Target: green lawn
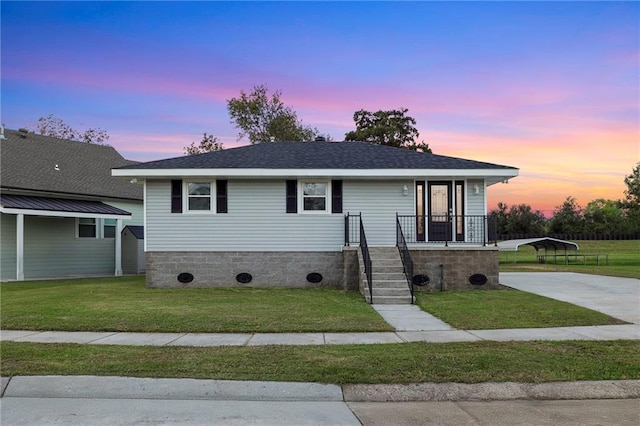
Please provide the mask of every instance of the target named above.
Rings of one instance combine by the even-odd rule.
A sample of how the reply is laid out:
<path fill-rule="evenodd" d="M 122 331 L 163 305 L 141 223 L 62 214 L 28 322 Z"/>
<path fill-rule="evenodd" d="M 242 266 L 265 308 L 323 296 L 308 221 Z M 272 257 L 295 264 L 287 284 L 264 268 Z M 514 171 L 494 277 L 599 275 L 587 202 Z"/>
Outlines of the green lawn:
<path fill-rule="evenodd" d="M 430 293 L 422 292 L 417 293 L 417 303 L 423 310 L 432 314 L 456 328 L 470 330 L 514 328 L 529 328 L 621 324 L 625 322 L 598 312 L 578 306 L 537 295 L 512 289 L 503 289 L 499 290 L 439 292 Z"/>
<path fill-rule="evenodd" d="M 240 288 L 146 289 L 142 276 L 111 278 L 4 283 L 0 291 L 1 329 L 78 331 L 267 333 L 292 332 L 369 332 L 394 330 L 357 293 L 325 288 L 305 289 L 270 288 L 266 289 Z M 428 293 L 419 293 L 416 297 L 421 308 L 459 329 L 489 329 L 618 324 L 623 322 L 594 311 L 524 292 L 504 290 Z"/>
<path fill-rule="evenodd" d="M 146 289 L 143 277 L 120 277 L 12 283 L 3 283 L 0 291 L 1 327 L 7 329 L 77 331 L 178 332 L 340 332 L 394 331 L 371 307 L 358 293 L 325 288 L 301 289 L 272 288 L 266 289 L 238 288 Z"/>
<path fill-rule="evenodd" d="M 640 379 L 640 342 L 634 341 L 567 341 L 563 342 L 486 342 L 464 343 L 418 343 L 366 345 L 286 346 L 198 348 L 186 347 L 144 347 L 2 342 L 0 349 L 2 375 L 109 375 L 139 377 L 181 377 L 211 379 L 297 381 L 343 384 L 347 383 L 488 382 L 531 382 L 595 380 Z"/>
<path fill-rule="evenodd" d="M 549 272 L 559 271 L 564 272 L 573 272 L 635 278 L 640 278 L 640 240 L 605 240 L 603 241 L 575 241 L 579 247 L 578 254 L 608 254 L 608 265 L 596 265 L 593 259 L 587 260 L 587 265 L 583 265 L 581 260 L 576 263 L 572 262 L 568 265 L 550 263 L 538 264 L 535 254 L 535 248 L 528 246 L 520 247 L 517 254 L 517 263 L 513 264 L 513 253 L 504 252 L 500 254 L 500 272 L 528 272 L 532 271 Z"/>

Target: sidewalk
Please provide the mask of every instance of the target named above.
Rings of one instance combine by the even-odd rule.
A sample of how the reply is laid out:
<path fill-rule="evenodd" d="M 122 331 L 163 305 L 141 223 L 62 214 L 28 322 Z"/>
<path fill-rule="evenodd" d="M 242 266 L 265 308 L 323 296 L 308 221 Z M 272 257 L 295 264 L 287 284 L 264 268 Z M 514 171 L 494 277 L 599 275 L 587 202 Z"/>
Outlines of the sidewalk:
<path fill-rule="evenodd" d="M 496 330 L 440 330 L 352 333 L 249 333 L 245 334 L 221 333 L 141 333 L 119 332 L 80 332 L 46 331 L 0 330 L 0 341 L 47 343 L 73 343 L 97 345 L 166 346 L 186 346 L 201 347 L 234 346 L 290 345 L 382 344 L 389 343 L 426 342 L 438 343 L 449 342 L 498 341 L 572 340 L 640 340 L 640 325 L 635 324 L 545 328 L 506 329 Z"/>

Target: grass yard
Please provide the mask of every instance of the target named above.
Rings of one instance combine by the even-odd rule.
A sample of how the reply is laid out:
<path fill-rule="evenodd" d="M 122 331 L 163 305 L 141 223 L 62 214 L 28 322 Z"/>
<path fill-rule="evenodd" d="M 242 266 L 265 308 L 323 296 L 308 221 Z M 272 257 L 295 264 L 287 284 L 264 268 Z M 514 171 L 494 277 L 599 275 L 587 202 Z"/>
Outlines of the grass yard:
<path fill-rule="evenodd" d="M 1 329 L 73 331 L 173 332 L 263 333 L 304 332 L 369 332 L 394 330 L 357 293 L 325 288 L 305 289 L 271 288 L 267 289 L 235 288 L 146 289 L 143 277 L 121 277 L 13 283 L 4 283 L 0 291 Z M 467 291 L 417 294 L 417 302 L 420 307 L 458 329 L 483 329 L 528 328 L 615 324 L 624 322 L 595 311 L 529 293 L 508 289 L 485 291 Z"/>
<path fill-rule="evenodd" d="M 12 283 L 3 283 L 0 291 L 1 329 L 76 331 L 177 332 L 274 332 L 365 332 L 394 330 L 364 300 L 358 293 L 326 288 L 306 289 L 271 288 L 267 289 L 231 288 L 146 289 L 143 277 L 118 277 Z"/>
<path fill-rule="evenodd" d="M 594 259 L 588 259 L 586 265 L 582 265 L 582 260 L 576 263 L 572 261 L 569 265 L 555 264 L 548 260 L 546 264 L 541 264 L 537 262 L 535 249 L 530 246 L 521 246 L 517 253 L 517 263 L 513 264 L 513 252 L 500 252 L 500 272 L 531 272 L 535 271 L 546 272 L 573 272 L 635 278 L 640 278 L 640 240 L 605 240 L 603 241 L 575 241 L 579 247 L 578 254 L 608 254 L 608 265 L 596 265 Z M 558 263 L 564 262 L 564 259 L 558 259 Z"/>
<path fill-rule="evenodd" d="M 432 314 L 456 328 L 468 330 L 518 328 L 530 328 L 576 326 L 615 324 L 624 324 L 625 322 L 596 311 L 530 293 L 509 289 L 499 290 L 438 292 L 434 293 L 417 292 L 417 303 L 423 310 Z"/>
<path fill-rule="evenodd" d="M 0 348 L 2 375 L 108 375 L 138 377 L 176 377 L 237 380 L 264 380 L 345 384 L 349 383 L 486 382 L 538 382 L 559 381 L 640 379 L 640 341 L 611 341 L 607 342 L 579 341 L 551 342 L 407 343 L 401 344 L 366 345 L 287 346 L 195 348 L 189 347 L 146 347 L 24 343 L 4 342 Z"/>

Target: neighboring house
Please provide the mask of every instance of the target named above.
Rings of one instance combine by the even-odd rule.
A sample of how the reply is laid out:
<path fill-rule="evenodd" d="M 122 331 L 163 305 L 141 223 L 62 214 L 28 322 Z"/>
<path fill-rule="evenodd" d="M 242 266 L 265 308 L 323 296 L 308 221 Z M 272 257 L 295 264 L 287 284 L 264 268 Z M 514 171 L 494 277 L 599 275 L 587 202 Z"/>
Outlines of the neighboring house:
<path fill-rule="evenodd" d="M 259 286 L 304 286 L 319 285 L 352 288 L 363 285 L 363 271 L 359 270 L 357 259 L 368 254 L 352 247 L 360 243 L 360 213 L 369 253 L 400 258 L 396 247 L 398 228 L 402 230 L 415 261 L 414 274 L 429 274 L 432 287 L 458 288 L 456 273 L 466 274 L 468 268 L 478 268 L 472 273 L 488 275 L 490 285 L 497 285 L 497 248 L 488 245 L 486 187 L 519 175 L 516 168 L 359 142 L 268 142 L 220 151 L 132 165 L 113 170 L 113 175 L 145 182 L 145 244 L 147 285 L 151 287 L 252 285 Z M 378 275 L 379 283 L 391 280 L 390 275 Z M 365 282 L 376 281 L 376 277 L 369 277 Z"/>
<path fill-rule="evenodd" d="M 78 142 L 39 135 L 22 130 L 4 130 L 0 136 L 0 279 L 14 280 L 122 274 L 121 259 L 120 233 L 125 224 L 143 225 L 142 185 L 111 176 L 111 168 L 135 164 L 123 158 L 113 147 Z"/>

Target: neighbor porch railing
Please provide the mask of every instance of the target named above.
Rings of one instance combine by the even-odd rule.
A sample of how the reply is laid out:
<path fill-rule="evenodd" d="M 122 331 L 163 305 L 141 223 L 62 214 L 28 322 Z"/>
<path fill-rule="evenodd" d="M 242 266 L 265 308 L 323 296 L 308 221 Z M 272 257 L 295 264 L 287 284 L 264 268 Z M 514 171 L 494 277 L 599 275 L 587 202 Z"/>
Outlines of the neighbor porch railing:
<path fill-rule="evenodd" d="M 396 244 L 398 248 L 403 266 L 403 270 L 405 274 L 410 291 L 411 297 L 411 303 L 414 304 L 414 295 L 413 272 L 413 262 L 407 244 L 406 240 L 399 222 L 398 217 L 396 217 Z"/>
<path fill-rule="evenodd" d="M 452 243 L 483 245 L 497 244 L 497 222 L 495 216 L 479 215 L 433 215 L 429 216 L 409 215 L 397 215 L 397 220 L 408 243 L 443 243 L 447 246 Z"/>

